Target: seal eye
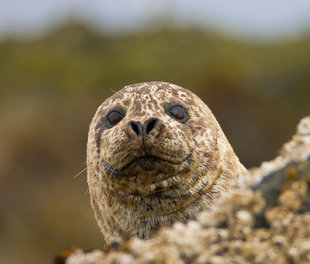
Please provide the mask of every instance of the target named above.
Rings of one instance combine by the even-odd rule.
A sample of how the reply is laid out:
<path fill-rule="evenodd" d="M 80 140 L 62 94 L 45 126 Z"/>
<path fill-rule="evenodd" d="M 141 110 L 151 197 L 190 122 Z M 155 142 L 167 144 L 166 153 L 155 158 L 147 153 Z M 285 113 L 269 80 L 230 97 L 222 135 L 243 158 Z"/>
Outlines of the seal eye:
<path fill-rule="evenodd" d="M 189 117 L 187 109 L 183 106 L 178 104 L 174 104 L 172 105 L 168 105 L 170 106 L 166 107 L 165 111 L 168 115 L 172 117 L 178 121 L 182 123 L 185 123 L 188 119 Z"/>
<path fill-rule="evenodd" d="M 110 111 L 107 117 L 107 120 L 110 127 L 113 127 L 114 126 L 122 120 L 124 116 L 123 113 L 120 112 L 116 110 L 111 110 L 113 111 Z"/>

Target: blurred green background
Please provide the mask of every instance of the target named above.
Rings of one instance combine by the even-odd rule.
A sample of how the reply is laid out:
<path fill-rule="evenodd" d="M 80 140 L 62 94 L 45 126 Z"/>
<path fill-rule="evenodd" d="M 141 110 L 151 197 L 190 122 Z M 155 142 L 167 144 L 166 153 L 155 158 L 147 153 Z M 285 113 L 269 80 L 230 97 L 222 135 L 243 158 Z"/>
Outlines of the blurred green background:
<path fill-rule="evenodd" d="M 161 80 L 177 84 L 193 91 L 211 108 L 240 159 L 247 167 L 258 166 L 262 161 L 272 159 L 285 141 L 291 137 L 299 120 L 310 112 L 310 34 L 306 33 L 295 38 L 273 42 L 262 42 L 252 41 L 204 30 L 198 27 L 176 27 L 166 24 L 140 31 L 123 34 L 104 33 L 76 21 L 69 21 L 41 35 L 34 37 L 5 37 L 0 42 L 0 235 L 0 263 L 49 263 L 54 255 L 70 246 L 100 247 L 103 241 L 90 207 L 85 172 L 75 176 L 85 169 L 87 131 L 92 117 L 101 102 L 125 85 L 144 81 Z"/>

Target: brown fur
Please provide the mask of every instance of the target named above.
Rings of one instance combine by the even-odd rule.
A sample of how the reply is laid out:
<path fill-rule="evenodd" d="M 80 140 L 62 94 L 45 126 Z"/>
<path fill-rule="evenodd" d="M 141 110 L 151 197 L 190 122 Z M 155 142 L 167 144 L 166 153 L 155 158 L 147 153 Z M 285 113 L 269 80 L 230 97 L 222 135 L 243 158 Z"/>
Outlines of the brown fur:
<path fill-rule="evenodd" d="M 196 216 L 202 209 L 210 207 L 214 199 L 218 198 L 221 193 L 227 191 L 230 187 L 231 182 L 246 171 L 238 159 L 215 118 L 207 106 L 195 95 L 186 89 L 164 82 L 150 82 L 127 86 L 106 100 L 98 109 L 90 126 L 87 150 L 88 179 L 91 201 L 98 224 L 108 245 L 115 241 L 121 241 L 121 234 L 148 239 L 153 237 L 161 227 L 166 227 L 177 221 L 185 221 Z M 185 123 L 181 123 L 165 113 L 164 108 L 171 103 L 181 104 L 187 108 L 190 117 Z M 151 118 L 159 118 L 151 133 L 138 137 L 129 124 L 130 120 L 143 123 Z M 124 118 L 112 128 L 108 128 L 106 124 L 106 116 L 108 111 L 115 108 L 122 110 L 125 114 Z M 148 172 L 138 165 L 140 159 L 146 156 L 156 157 L 156 167 Z"/>

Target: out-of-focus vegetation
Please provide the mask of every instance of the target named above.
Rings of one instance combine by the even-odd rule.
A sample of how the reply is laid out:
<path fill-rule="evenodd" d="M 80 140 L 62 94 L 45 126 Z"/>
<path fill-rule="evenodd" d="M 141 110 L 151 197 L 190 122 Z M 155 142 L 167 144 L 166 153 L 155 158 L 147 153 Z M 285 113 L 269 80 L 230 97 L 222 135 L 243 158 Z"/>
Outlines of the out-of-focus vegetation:
<path fill-rule="evenodd" d="M 256 44 L 230 38 L 196 29 L 161 29 L 122 36 L 107 35 L 93 31 L 77 23 L 69 23 L 45 36 L 32 40 L 5 39 L 0 44 L 0 232 L 0 263 L 47 263 L 54 254 L 71 245 L 100 247 L 102 239 L 88 201 L 85 173 L 75 178 L 76 174 L 85 168 L 85 154 L 88 126 L 97 107 L 106 98 L 127 84 L 155 80 L 168 81 L 192 90 L 209 105 L 241 160 L 247 167 L 258 165 L 264 160 L 273 158 L 283 142 L 288 140 L 300 118 L 310 112 L 310 35 L 283 43 L 271 44 Z"/>

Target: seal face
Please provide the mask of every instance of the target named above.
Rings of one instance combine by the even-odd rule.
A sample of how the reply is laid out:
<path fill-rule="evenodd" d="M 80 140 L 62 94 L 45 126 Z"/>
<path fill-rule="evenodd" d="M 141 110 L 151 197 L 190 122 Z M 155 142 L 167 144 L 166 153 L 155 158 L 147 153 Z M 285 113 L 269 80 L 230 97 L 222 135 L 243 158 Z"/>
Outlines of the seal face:
<path fill-rule="evenodd" d="M 246 171 L 235 154 L 210 110 L 197 96 L 185 89 L 175 85 L 163 82 L 150 82 L 127 86 L 106 100 L 98 109 L 90 126 L 87 151 L 88 181 L 92 206 L 98 223 L 108 244 L 120 240 L 120 234 L 133 235 L 146 239 L 153 237 L 161 226 L 169 226 L 176 221 L 184 221 L 197 215 L 201 210 L 210 206 L 213 199 L 217 198 L 221 193 L 229 188 L 230 182 Z"/>

